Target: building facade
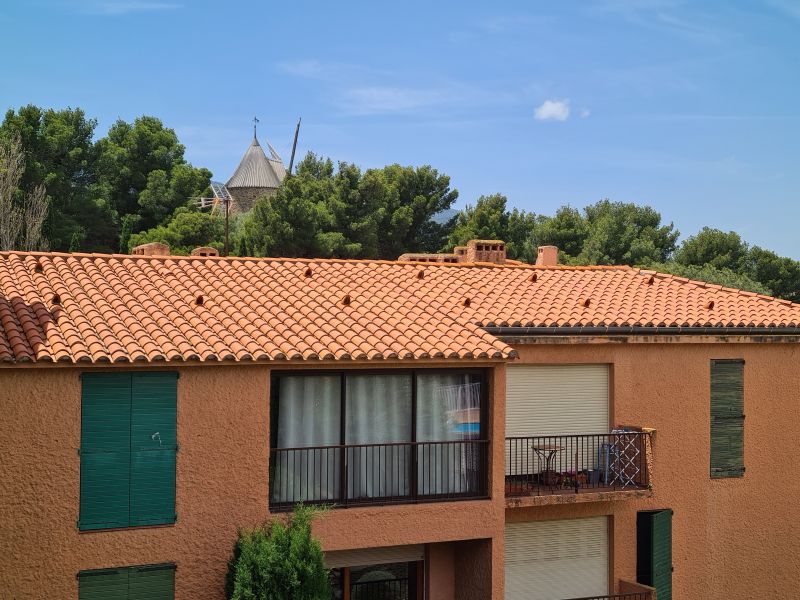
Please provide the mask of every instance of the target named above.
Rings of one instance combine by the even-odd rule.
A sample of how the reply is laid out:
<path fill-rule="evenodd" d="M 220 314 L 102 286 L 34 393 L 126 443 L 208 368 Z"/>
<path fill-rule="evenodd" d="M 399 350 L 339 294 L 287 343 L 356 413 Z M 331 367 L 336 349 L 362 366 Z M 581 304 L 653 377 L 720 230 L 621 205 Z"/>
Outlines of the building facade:
<path fill-rule="evenodd" d="M 800 551 L 794 541 L 796 507 L 792 429 L 798 418 L 798 305 L 630 268 L 575 268 L 478 262 L 438 263 L 2 253 L 0 259 L 0 438 L 2 445 L 0 598 L 223 598 L 226 567 L 238 529 L 284 515 L 297 501 L 334 505 L 314 523 L 340 598 L 565 600 L 584 597 L 671 598 L 794 598 Z"/>

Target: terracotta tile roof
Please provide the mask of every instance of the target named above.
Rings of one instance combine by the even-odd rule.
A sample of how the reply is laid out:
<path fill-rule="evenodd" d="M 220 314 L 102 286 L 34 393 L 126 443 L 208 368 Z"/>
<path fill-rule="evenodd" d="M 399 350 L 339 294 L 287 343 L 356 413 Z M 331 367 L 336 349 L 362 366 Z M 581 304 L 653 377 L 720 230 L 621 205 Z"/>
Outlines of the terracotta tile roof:
<path fill-rule="evenodd" d="M 118 362 L 179 360 L 234 361 L 432 359 L 500 359 L 514 356 L 514 349 L 483 330 L 482 326 L 524 326 L 531 327 L 635 325 L 642 326 L 792 326 L 800 325 L 800 305 L 753 294 L 625 267 L 595 267 L 579 268 L 481 264 L 426 264 L 378 261 L 216 258 L 0 252 L 0 361 Z"/>

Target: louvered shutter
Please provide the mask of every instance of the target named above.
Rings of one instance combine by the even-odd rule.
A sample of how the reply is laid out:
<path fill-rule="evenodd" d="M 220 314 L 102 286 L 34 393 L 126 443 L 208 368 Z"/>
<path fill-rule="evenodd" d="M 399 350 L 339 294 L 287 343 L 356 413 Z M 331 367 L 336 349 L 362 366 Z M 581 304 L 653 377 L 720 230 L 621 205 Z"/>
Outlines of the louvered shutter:
<path fill-rule="evenodd" d="M 130 428 L 131 394 L 131 374 L 102 374 L 83 374 L 82 383 L 81 444 L 80 453 L 80 506 L 79 529 L 88 530 L 128 526 L 129 518 Z"/>
<path fill-rule="evenodd" d="M 711 478 L 741 477 L 744 472 L 744 407 L 743 386 L 744 362 L 740 360 L 712 360 L 711 368 Z"/>
<path fill-rule="evenodd" d="M 129 571 L 125 568 L 120 569 L 109 569 L 85 572 L 79 574 L 78 580 L 79 584 L 79 600 L 128 600 L 128 581 Z"/>
<path fill-rule="evenodd" d="M 174 523 L 176 519 L 175 510 L 175 488 L 177 440 L 176 436 L 177 374 L 168 372 L 134 374 L 132 378 L 130 515 L 130 526 Z"/>
<path fill-rule="evenodd" d="M 657 511 L 642 511 L 637 514 L 637 582 L 656 588 L 658 600 L 671 600 L 672 582 L 672 510 L 659 510 Z"/>
<path fill-rule="evenodd" d="M 174 600 L 174 586 L 175 570 L 174 566 L 155 565 L 157 566 L 130 567 L 129 582 L 129 600 Z"/>
<path fill-rule="evenodd" d="M 162 564 L 158 565 L 139 566 L 85 571 L 78 574 L 79 586 L 79 600 L 174 600 L 175 564 Z"/>

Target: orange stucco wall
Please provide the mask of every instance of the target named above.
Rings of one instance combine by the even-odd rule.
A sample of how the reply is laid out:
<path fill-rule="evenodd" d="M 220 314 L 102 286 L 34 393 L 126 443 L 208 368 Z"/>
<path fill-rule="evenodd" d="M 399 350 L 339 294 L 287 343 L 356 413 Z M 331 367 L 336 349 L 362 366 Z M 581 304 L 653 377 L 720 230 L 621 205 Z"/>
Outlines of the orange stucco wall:
<path fill-rule="evenodd" d="M 238 525 L 263 520 L 267 499 L 266 473 L 268 452 L 263 433 L 268 425 L 268 373 L 265 369 L 209 367 L 180 370 L 178 389 L 178 426 L 180 447 L 177 464 L 176 507 L 179 521 L 173 526 L 79 533 L 77 526 L 79 505 L 80 369 L 70 368 L 5 369 L 0 372 L 0 479 L 3 483 L 0 492 L 0 598 L 21 600 L 42 598 L 77 599 L 77 571 L 98 568 L 168 562 L 177 562 L 176 589 L 178 598 L 221 599 L 226 557 L 230 552 Z"/>
<path fill-rule="evenodd" d="M 264 366 L 226 366 L 181 366 L 178 384 L 178 443 L 176 501 L 178 520 L 176 525 L 80 533 L 78 529 L 81 373 L 84 368 L 64 367 L 3 368 L 0 373 L 0 533 L 0 599 L 77 598 L 77 572 L 86 569 L 168 562 L 176 562 L 176 599 L 183 600 L 222 599 L 224 575 L 238 526 L 252 526 L 270 517 L 268 507 L 269 405 L 270 369 Z M 491 500 L 330 510 L 316 521 L 313 529 L 327 550 L 485 539 L 502 536 L 504 517 L 502 449 L 493 453 Z M 483 586 L 498 583 L 493 558 L 482 549 L 451 551 L 451 565 L 460 557 L 467 557 Z M 504 422 L 489 410 L 493 438 L 502 439 Z M 502 392 L 502 384 L 491 387 L 496 394 Z M 438 597 L 446 597 L 447 585 Z"/>
<path fill-rule="evenodd" d="M 519 346 L 520 362 L 546 364 L 581 363 L 606 363 L 611 365 L 612 424 L 638 425 L 655 428 L 653 498 L 507 510 L 507 521 L 603 515 L 612 516 L 612 581 L 636 578 L 636 514 L 638 510 L 673 508 L 673 597 L 677 599 L 743 600 L 756 597 L 797 598 L 797 575 L 800 571 L 800 518 L 796 427 L 800 420 L 800 349 L 794 344 L 627 343 L 567 344 L 545 343 Z M 710 437 L 710 359 L 737 358 L 745 359 L 745 476 L 738 479 L 711 480 L 709 473 Z"/>
<path fill-rule="evenodd" d="M 314 524 L 325 550 L 428 543 L 430 598 L 503 598 L 503 537 L 505 521 L 608 515 L 612 533 L 611 581 L 635 580 L 635 519 L 637 509 L 673 508 L 674 599 L 794 598 L 800 558 L 797 500 L 800 484 L 796 468 L 796 425 L 800 420 L 800 349 L 790 344 L 615 343 L 558 344 L 551 342 L 517 346 L 521 362 L 545 364 L 604 363 L 611 365 L 611 404 L 613 423 L 655 427 L 653 498 L 507 509 L 504 497 L 505 365 L 486 363 L 491 372 L 491 496 L 490 500 L 331 510 Z M 268 519 L 269 368 L 265 366 L 181 366 L 178 390 L 177 522 L 174 526 L 79 533 L 77 527 L 79 500 L 80 367 L 0 368 L 0 598 L 77 598 L 76 573 L 83 569 L 165 562 L 177 562 L 176 587 L 177 599 L 221 599 L 224 573 L 237 528 Z M 745 477 L 714 481 L 709 478 L 709 361 L 713 358 L 745 358 Z"/>

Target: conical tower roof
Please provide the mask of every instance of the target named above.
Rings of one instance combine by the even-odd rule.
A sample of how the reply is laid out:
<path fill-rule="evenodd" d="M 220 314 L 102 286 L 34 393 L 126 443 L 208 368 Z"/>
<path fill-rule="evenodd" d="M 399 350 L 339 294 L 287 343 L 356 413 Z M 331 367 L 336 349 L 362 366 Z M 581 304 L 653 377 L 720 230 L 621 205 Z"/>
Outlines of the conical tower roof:
<path fill-rule="evenodd" d="M 238 167 L 226 184 L 226 188 L 265 188 L 274 189 L 279 187 L 285 176 L 285 168 L 282 160 L 273 147 L 267 143 L 270 154 L 268 158 L 254 134 L 252 142 L 245 153 Z"/>

